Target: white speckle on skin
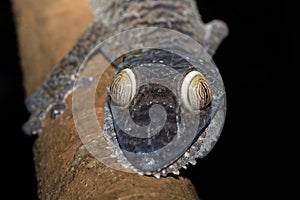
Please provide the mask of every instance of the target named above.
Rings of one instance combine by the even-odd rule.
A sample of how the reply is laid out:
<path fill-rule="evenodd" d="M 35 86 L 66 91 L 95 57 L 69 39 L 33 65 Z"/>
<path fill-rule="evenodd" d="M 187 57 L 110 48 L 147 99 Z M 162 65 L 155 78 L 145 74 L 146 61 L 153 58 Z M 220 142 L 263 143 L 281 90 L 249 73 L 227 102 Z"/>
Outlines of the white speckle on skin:
<path fill-rule="evenodd" d="M 179 175 L 180 174 L 179 170 L 175 170 L 171 172 L 175 175 Z"/>
<path fill-rule="evenodd" d="M 189 152 L 185 152 L 184 155 L 185 157 L 189 157 L 190 156 Z"/>
<path fill-rule="evenodd" d="M 191 160 L 188 162 L 193 165 L 197 165 L 195 164 L 197 163 L 195 159 Z"/>
<path fill-rule="evenodd" d="M 146 175 L 151 175 L 151 172 L 145 172 Z"/>
<path fill-rule="evenodd" d="M 160 174 L 158 173 L 153 175 L 158 179 L 160 178 Z"/>

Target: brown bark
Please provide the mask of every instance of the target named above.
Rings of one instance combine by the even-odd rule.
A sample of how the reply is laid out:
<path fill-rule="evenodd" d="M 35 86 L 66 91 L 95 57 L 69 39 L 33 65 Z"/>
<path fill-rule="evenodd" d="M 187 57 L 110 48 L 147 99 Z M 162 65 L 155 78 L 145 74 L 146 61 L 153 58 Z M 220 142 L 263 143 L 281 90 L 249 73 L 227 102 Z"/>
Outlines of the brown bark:
<path fill-rule="evenodd" d="M 33 149 L 36 169 L 36 174 L 38 181 L 38 196 L 42 199 L 75 199 L 79 198 L 84 199 L 198 199 L 195 189 L 189 180 L 179 176 L 178 178 L 170 177 L 158 179 L 151 177 L 117 171 L 105 166 L 94 158 L 86 151 L 81 142 L 76 131 L 72 115 L 71 98 L 67 98 L 68 108 L 62 116 L 55 120 L 47 118 L 43 132 L 36 141 Z M 12 0 L 15 16 L 19 41 L 20 53 L 24 77 L 24 85 L 27 95 L 30 95 L 43 81 L 63 56 L 72 46 L 79 36 L 93 19 L 88 2 L 80 0 L 45 0 L 41 1 L 31 0 Z M 104 95 L 98 97 L 96 108 L 99 114 L 99 120 L 103 120 L 103 114 L 102 110 L 105 99 Z M 114 70 L 111 66 L 105 74 L 106 79 L 112 75 Z M 100 93 L 105 94 L 104 85 L 99 86 Z M 102 56 L 103 62 L 106 62 Z"/>

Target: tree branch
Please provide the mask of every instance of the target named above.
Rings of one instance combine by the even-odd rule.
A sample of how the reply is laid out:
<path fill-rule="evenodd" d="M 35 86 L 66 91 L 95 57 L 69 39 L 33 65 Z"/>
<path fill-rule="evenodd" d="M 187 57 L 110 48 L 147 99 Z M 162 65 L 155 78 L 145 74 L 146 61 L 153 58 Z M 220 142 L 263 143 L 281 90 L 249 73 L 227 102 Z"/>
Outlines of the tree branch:
<path fill-rule="evenodd" d="M 91 156 L 84 147 L 80 140 L 76 131 L 72 114 L 71 98 L 67 98 L 68 108 L 62 116 L 54 120 L 47 117 L 43 132 L 36 141 L 33 149 L 36 169 L 36 174 L 38 181 L 38 196 L 42 199 L 50 198 L 55 199 L 73 199 L 79 197 L 83 199 L 193 199 L 198 199 L 195 189 L 189 180 L 183 177 L 170 177 L 158 179 L 153 177 L 141 176 L 136 174 L 117 171 L 107 167 Z M 93 19 L 89 6 L 88 1 L 76 0 L 58 0 L 54 1 L 48 0 L 41 1 L 29 0 L 12 0 L 17 26 L 21 59 L 24 77 L 24 85 L 27 95 L 32 94 L 49 74 L 63 56 L 72 46 L 79 36 Z M 96 97 L 100 103 L 95 107 L 99 114 L 99 121 L 103 120 L 103 106 L 106 99 L 105 95 Z M 108 79 L 112 75 L 114 68 L 110 67 L 104 75 L 104 79 Z M 99 86 L 100 93 L 105 94 L 105 85 Z M 103 62 L 106 62 L 102 56 Z"/>

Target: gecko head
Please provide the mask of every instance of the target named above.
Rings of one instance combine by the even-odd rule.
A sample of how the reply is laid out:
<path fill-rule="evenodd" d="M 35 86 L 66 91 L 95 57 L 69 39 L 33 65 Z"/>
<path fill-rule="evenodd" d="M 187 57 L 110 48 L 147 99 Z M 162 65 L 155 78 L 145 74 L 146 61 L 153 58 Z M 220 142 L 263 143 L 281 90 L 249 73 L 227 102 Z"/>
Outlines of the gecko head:
<path fill-rule="evenodd" d="M 161 60 L 160 61 L 143 58 L 139 55 L 133 59 L 129 59 L 125 61 L 116 73 L 108 88 L 108 106 L 111 113 L 113 124 L 113 128 L 118 142 L 116 146 L 121 149 L 128 162 L 138 171 L 147 174 L 153 174 L 162 171 L 174 163 L 180 158 L 187 155 L 186 152 L 203 132 L 210 121 L 212 110 L 210 106 L 213 100 L 213 97 L 210 84 L 203 74 L 184 59 L 177 55 L 173 55 L 173 61 Z M 167 57 L 171 52 L 159 51 Z"/>

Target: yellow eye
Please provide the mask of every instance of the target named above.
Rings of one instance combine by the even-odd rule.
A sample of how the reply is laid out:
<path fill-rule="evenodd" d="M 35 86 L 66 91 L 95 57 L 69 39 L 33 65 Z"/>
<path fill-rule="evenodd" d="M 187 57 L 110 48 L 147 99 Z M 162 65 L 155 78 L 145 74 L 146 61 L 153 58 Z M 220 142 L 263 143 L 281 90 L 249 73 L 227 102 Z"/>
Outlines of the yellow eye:
<path fill-rule="evenodd" d="M 131 69 L 126 68 L 128 69 L 123 69 L 120 73 L 115 76 L 111 83 L 110 88 L 110 94 L 113 101 L 118 105 L 124 107 L 128 105 L 134 96 L 136 91 L 136 83 L 135 76 Z"/>
<path fill-rule="evenodd" d="M 184 104 L 191 110 L 199 110 L 203 109 L 208 106 L 211 102 L 212 101 L 212 97 L 211 90 L 209 84 L 202 74 L 200 72 L 196 71 L 191 71 L 186 75 L 182 84 L 181 90 L 181 94 L 183 101 Z"/>

